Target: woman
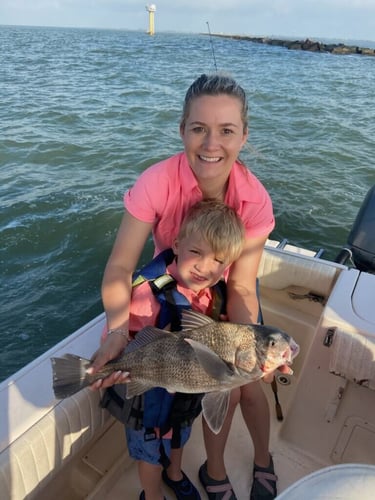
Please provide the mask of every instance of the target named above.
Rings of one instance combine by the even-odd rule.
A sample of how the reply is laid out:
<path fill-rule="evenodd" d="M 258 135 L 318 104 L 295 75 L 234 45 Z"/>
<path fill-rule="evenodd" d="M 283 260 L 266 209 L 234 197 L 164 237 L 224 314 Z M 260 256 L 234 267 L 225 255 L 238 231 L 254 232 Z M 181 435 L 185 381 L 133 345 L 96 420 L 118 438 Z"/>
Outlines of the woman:
<path fill-rule="evenodd" d="M 127 341 L 132 275 L 148 237 L 152 230 L 156 254 L 171 246 L 188 208 L 201 199 L 213 198 L 223 201 L 236 210 L 246 227 L 246 242 L 241 256 L 231 267 L 227 276 L 228 300 L 227 309 L 229 321 L 241 323 L 256 323 L 259 309 L 256 291 L 256 279 L 258 267 L 266 239 L 274 227 L 274 220 L 271 200 L 265 189 L 253 174 L 238 160 L 238 156 L 248 137 L 247 102 L 244 90 L 231 77 L 216 75 L 202 75 L 191 85 L 186 94 L 180 127 L 180 133 L 184 146 L 184 151 L 147 169 L 124 197 L 125 213 L 103 278 L 102 295 L 109 330 L 116 334 L 109 335 L 95 355 L 92 371 L 95 371 L 122 351 Z M 269 434 L 269 414 L 268 403 L 258 381 L 233 391 L 231 405 L 223 430 L 217 435 L 212 434 L 203 422 L 204 437 L 207 453 L 207 462 L 200 467 L 199 476 L 210 499 L 236 499 L 226 474 L 223 455 L 235 407 L 240 402 L 242 412 L 254 444 L 254 477 L 251 498 L 274 498 L 276 494 L 276 478 L 271 457 L 268 450 Z M 105 387 L 125 380 L 128 374 L 119 372 L 94 385 L 93 388 Z"/>

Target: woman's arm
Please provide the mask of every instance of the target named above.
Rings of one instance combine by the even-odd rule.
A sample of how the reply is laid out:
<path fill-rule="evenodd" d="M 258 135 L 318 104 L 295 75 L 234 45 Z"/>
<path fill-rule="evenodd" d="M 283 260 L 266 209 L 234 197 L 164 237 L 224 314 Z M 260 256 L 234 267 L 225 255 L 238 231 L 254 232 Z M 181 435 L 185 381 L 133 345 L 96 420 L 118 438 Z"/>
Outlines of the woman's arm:
<path fill-rule="evenodd" d="M 137 265 L 140 256 L 154 224 L 143 222 L 132 216 L 129 212 L 125 211 L 113 248 L 105 269 L 102 285 L 102 298 L 107 320 L 108 329 L 120 329 L 125 335 L 115 333 L 108 335 L 94 356 L 91 370 L 93 374 L 110 360 L 118 356 L 128 343 L 127 337 L 129 326 L 129 310 L 132 287 L 132 275 Z M 116 373 L 105 379 L 102 384 L 98 381 L 92 388 L 106 387 L 125 378 L 124 374 Z"/>
<path fill-rule="evenodd" d="M 132 275 L 138 263 L 139 259 L 152 228 L 153 224 L 143 222 L 137 219 L 125 210 L 123 218 L 110 256 L 105 269 L 102 285 L 102 299 L 107 318 L 107 324 L 109 329 L 124 327 L 127 328 L 128 324 L 131 289 Z"/>
<path fill-rule="evenodd" d="M 259 305 L 256 290 L 256 280 L 260 261 L 267 237 L 259 237 L 255 238 L 247 239 L 240 257 L 231 267 L 227 283 L 228 293 L 228 300 L 227 307 L 228 317 L 230 321 L 240 323 L 257 323 L 258 319 Z"/>
<path fill-rule="evenodd" d="M 256 289 L 256 279 L 259 265 L 265 243 L 268 238 L 260 237 L 262 238 L 247 239 L 242 253 L 238 260 L 233 264 L 228 278 L 227 287 L 228 292 L 227 307 L 228 319 L 233 322 L 242 323 L 258 323 L 259 304 Z M 280 372 L 289 374 L 294 372 L 287 365 L 283 365 L 277 368 Z M 264 377 L 264 381 L 270 383 L 273 378 L 273 373 Z"/>

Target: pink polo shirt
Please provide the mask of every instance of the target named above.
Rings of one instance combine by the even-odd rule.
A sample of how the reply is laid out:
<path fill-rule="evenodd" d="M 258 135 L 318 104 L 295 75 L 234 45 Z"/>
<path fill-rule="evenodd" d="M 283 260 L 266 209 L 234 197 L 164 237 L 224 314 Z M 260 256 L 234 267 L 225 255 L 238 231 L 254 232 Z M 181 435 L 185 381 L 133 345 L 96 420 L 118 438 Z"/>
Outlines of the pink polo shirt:
<path fill-rule="evenodd" d="M 129 326 L 129 331 L 136 332 L 149 325 L 156 325 L 160 309 L 160 305 L 152 292 L 147 281 L 133 288 L 130 307 Z M 212 292 L 209 287 L 197 293 L 177 283 L 177 290 L 184 295 L 191 304 L 193 310 L 200 312 L 204 314 L 210 315 L 212 302 Z M 175 275 L 176 265 L 174 261 L 167 269 L 167 272 L 173 276 Z"/>
<path fill-rule="evenodd" d="M 153 236 L 155 247 L 155 255 L 167 248 L 171 247 L 187 211 L 193 204 L 202 199 L 202 194 L 195 177 L 189 165 L 185 153 L 181 152 L 146 169 L 140 176 L 132 188 L 124 194 L 124 204 L 129 213 L 139 220 L 153 224 Z M 247 238 L 266 236 L 273 230 L 275 224 L 271 199 L 261 182 L 241 163 L 235 162 L 231 170 L 225 200 L 226 204 L 236 210 L 245 226 Z"/>

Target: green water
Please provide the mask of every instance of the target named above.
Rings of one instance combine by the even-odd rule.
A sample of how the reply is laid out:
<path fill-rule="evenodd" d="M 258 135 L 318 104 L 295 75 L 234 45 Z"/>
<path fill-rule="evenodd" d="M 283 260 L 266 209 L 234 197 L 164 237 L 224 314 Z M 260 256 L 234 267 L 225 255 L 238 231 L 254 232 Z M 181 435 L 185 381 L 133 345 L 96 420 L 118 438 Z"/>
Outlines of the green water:
<path fill-rule="evenodd" d="M 147 166 L 181 149 L 178 124 L 184 92 L 197 75 L 214 70 L 211 45 L 207 36 L 166 33 L 150 37 L 141 32 L 15 27 L 0 28 L 1 53 L 0 118 L 0 314 L 2 329 L 0 340 L 0 379 L 6 377 L 101 312 L 100 287 L 102 275 L 122 214 L 122 195 Z M 240 41 L 213 39 L 218 68 L 232 73 L 247 90 L 250 104 L 250 145 L 241 157 L 267 187 L 273 199 L 277 225 L 272 237 L 278 239 L 287 238 L 294 243 L 313 249 L 326 248 L 326 258 L 333 258 L 343 244 L 363 198 L 375 180 L 374 157 L 375 115 L 375 67 L 373 58 L 358 56 L 336 56 L 294 51 Z M 143 260 L 151 254 L 148 245 Z"/>

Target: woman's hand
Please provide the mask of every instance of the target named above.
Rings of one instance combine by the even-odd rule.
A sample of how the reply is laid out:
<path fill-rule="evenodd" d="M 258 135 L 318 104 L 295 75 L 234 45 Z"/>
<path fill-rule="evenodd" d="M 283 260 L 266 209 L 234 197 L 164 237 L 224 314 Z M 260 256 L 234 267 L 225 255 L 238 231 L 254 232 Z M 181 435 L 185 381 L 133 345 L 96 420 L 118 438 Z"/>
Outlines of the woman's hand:
<path fill-rule="evenodd" d="M 277 371 L 289 375 L 293 375 L 293 370 L 287 365 L 283 365 L 279 367 L 278 366 Z M 269 384 L 272 383 L 273 379 L 275 375 L 275 371 L 274 371 L 265 375 L 262 379 L 264 382 Z"/>
<path fill-rule="evenodd" d="M 107 337 L 99 349 L 94 354 L 92 358 L 92 364 L 88 371 L 89 374 L 94 374 L 100 371 L 103 366 L 111 360 L 121 355 L 128 342 L 126 338 L 121 335 L 112 334 Z M 129 372 L 116 371 L 110 375 L 93 383 L 90 387 L 91 390 L 103 389 L 119 383 L 125 383 L 130 381 Z"/>

